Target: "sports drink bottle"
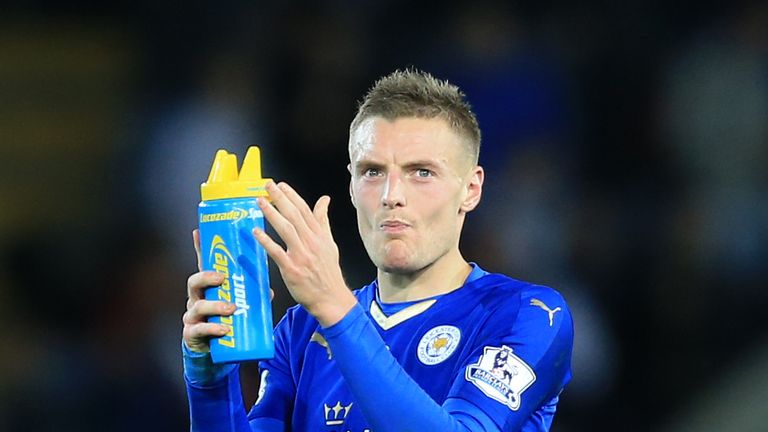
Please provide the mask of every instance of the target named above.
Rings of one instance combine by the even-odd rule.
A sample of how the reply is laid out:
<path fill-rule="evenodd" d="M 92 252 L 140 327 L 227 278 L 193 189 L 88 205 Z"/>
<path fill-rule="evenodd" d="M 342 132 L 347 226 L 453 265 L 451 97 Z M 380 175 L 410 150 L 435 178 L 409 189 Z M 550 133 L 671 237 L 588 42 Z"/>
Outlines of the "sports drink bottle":
<path fill-rule="evenodd" d="M 268 195 L 264 187 L 270 179 L 261 178 L 260 148 L 252 146 L 248 150 L 239 173 L 237 165 L 237 156 L 222 149 L 217 152 L 207 181 L 201 184 L 201 201 L 199 205 L 199 227 L 203 270 L 215 271 L 224 275 L 225 279 L 220 286 L 208 288 L 205 292 L 205 299 L 235 303 L 236 309 L 232 316 L 213 316 L 208 321 L 229 326 L 229 332 L 223 336 L 210 339 L 210 347 L 213 363 L 230 363 L 272 358 L 274 354 L 274 345 L 269 281 L 266 250 L 255 240 L 252 232 L 255 227 L 264 230 L 264 217 L 257 203 L 257 197 Z"/>

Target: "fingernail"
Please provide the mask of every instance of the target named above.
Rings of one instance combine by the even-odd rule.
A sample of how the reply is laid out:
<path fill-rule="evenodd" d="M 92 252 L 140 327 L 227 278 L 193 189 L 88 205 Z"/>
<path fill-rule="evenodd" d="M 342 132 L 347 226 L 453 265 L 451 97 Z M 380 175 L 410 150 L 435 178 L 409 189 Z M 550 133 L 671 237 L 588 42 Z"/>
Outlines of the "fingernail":
<path fill-rule="evenodd" d="M 283 191 L 287 191 L 288 190 L 288 186 L 287 184 L 280 182 L 282 183 L 278 184 L 279 189 Z"/>
<path fill-rule="evenodd" d="M 254 228 L 253 230 L 253 234 L 257 236 L 261 235 L 264 232 L 259 228 Z"/>
<path fill-rule="evenodd" d="M 229 331 L 229 327 L 225 326 L 221 326 L 219 330 L 221 334 L 227 334 Z"/>

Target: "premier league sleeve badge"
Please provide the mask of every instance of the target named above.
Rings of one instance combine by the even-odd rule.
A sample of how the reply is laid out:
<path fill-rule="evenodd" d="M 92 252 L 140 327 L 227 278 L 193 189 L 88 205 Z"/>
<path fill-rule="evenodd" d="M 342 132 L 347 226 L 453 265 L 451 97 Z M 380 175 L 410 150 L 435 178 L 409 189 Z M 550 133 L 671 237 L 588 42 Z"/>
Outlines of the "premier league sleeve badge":
<path fill-rule="evenodd" d="M 465 378 L 489 397 L 508 406 L 511 410 L 516 411 L 521 406 L 521 395 L 536 379 L 534 371 L 521 359 L 514 354 L 512 349 L 506 346 L 485 348 L 477 363 L 469 365 L 466 369 Z"/>

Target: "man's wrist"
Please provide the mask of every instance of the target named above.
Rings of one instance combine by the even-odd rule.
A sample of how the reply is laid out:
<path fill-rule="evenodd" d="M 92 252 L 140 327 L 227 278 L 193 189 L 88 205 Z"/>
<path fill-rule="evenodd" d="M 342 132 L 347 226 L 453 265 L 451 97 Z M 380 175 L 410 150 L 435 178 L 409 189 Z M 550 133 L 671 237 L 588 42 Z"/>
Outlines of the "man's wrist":
<path fill-rule="evenodd" d="M 321 326 L 325 328 L 332 326 L 343 319 L 357 303 L 357 299 L 350 291 L 346 290 L 345 294 L 334 301 L 321 303 L 307 309 L 310 314 L 315 317 Z"/>
<path fill-rule="evenodd" d="M 183 356 L 184 374 L 189 384 L 198 387 L 209 387 L 224 381 L 224 378 L 235 370 L 237 365 L 233 364 L 217 364 L 213 363 L 210 352 L 199 352 L 191 350 L 182 339 L 182 350 Z"/>

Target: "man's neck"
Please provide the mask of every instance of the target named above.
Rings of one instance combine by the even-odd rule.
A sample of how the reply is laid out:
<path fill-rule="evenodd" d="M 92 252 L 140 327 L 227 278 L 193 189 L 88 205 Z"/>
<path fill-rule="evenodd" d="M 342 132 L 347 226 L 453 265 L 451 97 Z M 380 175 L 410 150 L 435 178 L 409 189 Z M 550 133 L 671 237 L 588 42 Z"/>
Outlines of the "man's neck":
<path fill-rule="evenodd" d="M 378 271 L 378 284 L 381 301 L 385 303 L 394 303 L 420 300 L 438 295 L 445 294 L 461 287 L 473 269 L 463 258 L 457 250 L 456 252 L 442 257 L 430 265 L 416 272 L 407 274 L 398 274 L 385 272 L 381 270 Z"/>

